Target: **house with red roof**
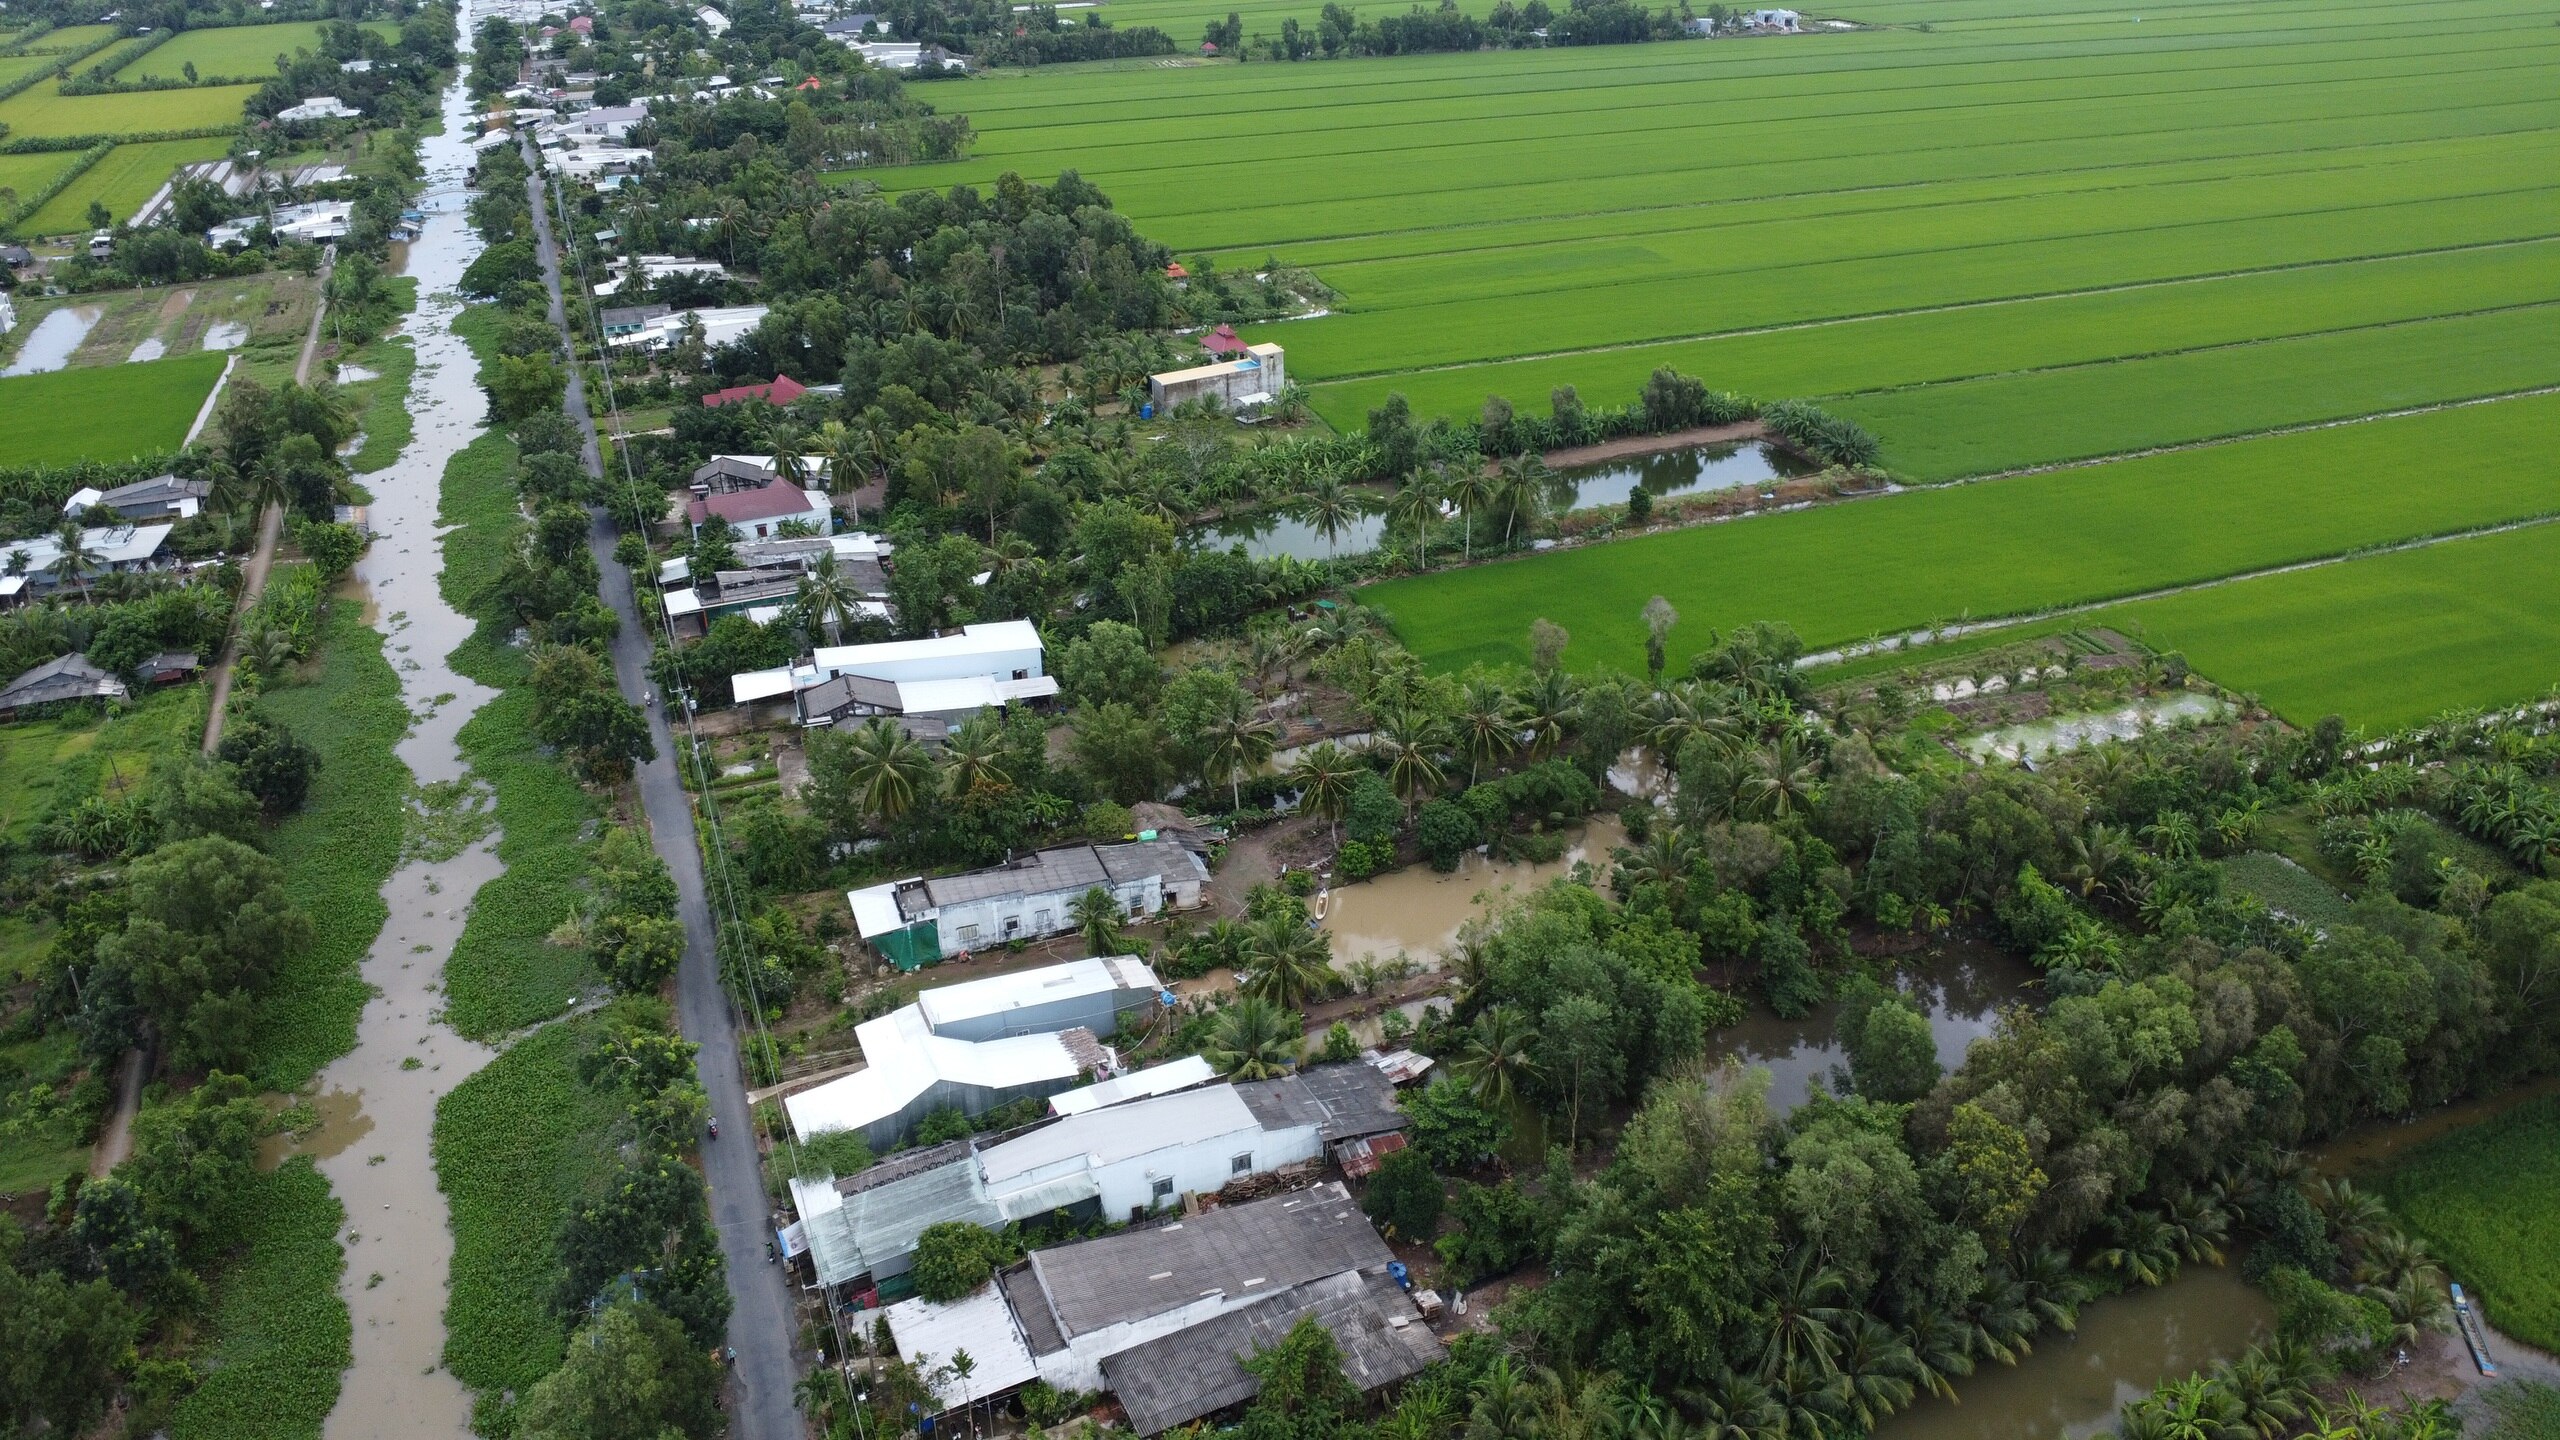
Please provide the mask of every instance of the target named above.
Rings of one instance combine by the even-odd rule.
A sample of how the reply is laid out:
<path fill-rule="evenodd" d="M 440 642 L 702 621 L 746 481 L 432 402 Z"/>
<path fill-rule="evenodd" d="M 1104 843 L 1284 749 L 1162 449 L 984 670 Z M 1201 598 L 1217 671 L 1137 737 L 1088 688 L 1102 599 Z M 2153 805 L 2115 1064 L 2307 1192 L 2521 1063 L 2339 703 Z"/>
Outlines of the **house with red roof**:
<path fill-rule="evenodd" d="M 688 522 L 696 531 L 716 520 L 724 521 L 748 539 L 770 539 L 778 535 L 783 525 L 795 521 L 807 524 L 815 535 L 828 534 L 833 520 L 829 498 L 823 491 L 806 489 L 779 479 L 764 486 L 706 493 L 697 490 L 687 503 Z"/>
<path fill-rule="evenodd" d="M 1186 281 L 1190 277 L 1186 266 L 1177 260 L 1169 263 L 1165 268 L 1164 273 L 1169 280 L 1179 283 Z"/>
<path fill-rule="evenodd" d="M 1202 345 L 1212 356 L 1221 359 L 1230 359 L 1246 354 L 1249 348 L 1246 342 L 1242 341 L 1230 324 L 1221 324 L 1202 338 Z"/>
<path fill-rule="evenodd" d="M 777 406 L 786 406 L 806 393 L 808 388 L 785 375 L 779 375 L 771 382 L 732 387 L 705 394 L 701 403 L 708 409 L 752 399 L 761 399 Z"/>

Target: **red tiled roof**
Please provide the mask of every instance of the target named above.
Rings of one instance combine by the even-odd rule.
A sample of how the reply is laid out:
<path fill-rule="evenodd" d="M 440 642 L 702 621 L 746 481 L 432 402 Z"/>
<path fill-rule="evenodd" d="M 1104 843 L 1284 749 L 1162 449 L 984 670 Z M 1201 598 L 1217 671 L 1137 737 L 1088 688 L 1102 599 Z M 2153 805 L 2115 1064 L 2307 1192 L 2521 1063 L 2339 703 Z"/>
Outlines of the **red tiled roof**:
<path fill-rule="evenodd" d="M 775 405 L 786 405 L 806 393 L 806 387 L 784 374 L 767 383 L 733 387 L 709 393 L 702 397 L 703 406 L 713 408 L 749 399 L 764 399 Z"/>
<path fill-rule="evenodd" d="M 1230 324 L 1221 324 L 1202 339 L 1203 347 L 1212 354 L 1222 357 L 1246 353 L 1248 347 L 1238 336 Z"/>
<path fill-rule="evenodd" d="M 1177 260 L 1166 265 L 1164 272 L 1168 278 L 1178 280 L 1187 279 L 1189 274 L 1186 267 Z"/>
<path fill-rule="evenodd" d="M 823 82 L 815 76 L 810 76 L 793 88 L 797 91 L 823 90 Z"/>
<path fill-rule="evenodd" d="M 705 524 L 714 516 L 733 525 L 745 525 L 753 522 L 808 514 L 814 508 L 803 489 L 787 482 L 778 481 L 757 489 L 735 491 L 692 498 L 688 505 L 688 516 L 692 524 Z"/>

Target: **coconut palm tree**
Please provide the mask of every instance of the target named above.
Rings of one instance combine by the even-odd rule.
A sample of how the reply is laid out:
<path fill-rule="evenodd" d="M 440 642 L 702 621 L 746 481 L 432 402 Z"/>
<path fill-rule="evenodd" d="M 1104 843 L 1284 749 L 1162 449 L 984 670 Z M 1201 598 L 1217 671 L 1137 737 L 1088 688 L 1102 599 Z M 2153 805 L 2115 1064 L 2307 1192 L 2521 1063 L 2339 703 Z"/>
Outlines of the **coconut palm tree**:
<path fill-rule="evenodd" d="M 1303 1043 L 1303 1020 L 1262 999 L 1248 996 L 1218 1011 L 1202 1054 L 1219 1074 L 1241 1081 L 1272 1079 L 1285 1073 L 1295 1064 Z"/>
<path fill-rule="evenodd" d="M 2180 1254 L 2187 1262 L 2223 1264 L 2223 1246 L 2228 1240 L 2230 1217 L 2224 1206 L 2209 1193 L 2189 1192 L 2171 1197 L 2167 1205 L 2165 1215 Z"/>
<path fill-rule="evenodd" d="M 1280 735 L 1280 726 L 1258 714 L 1251 698 L 1240 691 L 1207 724 L 1200 735 L 1204 748 L 1203 778 L 1211 780 L 1223 776 L 1231 785 L 1231 808 L 1241 810 L 1240 787 L 1242 775 L 1255 772 L 1271 758 Z"/>
<path fill-rule="evenodd" d="M 2269 1355 L 2264 1347 L 2253 1346 L 2236 1359 L 2216 1368 L 2215 1378 L 2239 1404 L 2241 1422 L 2264 1440 L 2283 1435 L 2302 1417 L 2311 1392 Z"/>
<path fill-rule="evenodd" d="M 87 544 L 87 532 L 76 517 L 65 516 L 55 533 L 54 539 L 59 552 L 54 568 L 57 583 L 62 586 L 77 585 L 85 602 L 94 604 L 91 572 L 100 566 L 99 555 Z"/>
<path fill-rule="evenodd" d="M 1721 688 L 1702 681 L 1677 681 L 1653 697 L 1647 709 L 1644 743 L 1662 760 L 1667 779 L 1688 741 L 1701 737 L 1720 745 L 1730 745 L 1742 736 L 1742 724 L 1733 711 L 1729 694 Z"/>
<path fill-rule="evenodd" d="M 1428 569 L 1429 526 L 1439 518 L 1441 508 L 1447 497 L 1446 478 L 1434 469 L 1417 469 L 1406 476 L 1403 484 L 1387 501 L 1386 514 L 1393 525 L 1408 529 L 1414 534 L 1421 568 Z"/>
<path fill-rule="evenodd" d="M 1509 1006 L 1496 1005 L 1479 1014 L 1468 1030 L 1460 1052 L 1452 1067 L 1454 1073 L 1470 1086 L 1475 1098 L 1490 1106 L 1507 1108 L 1513 1103 L 1522 1084 L 1539 1073 L 1528 1053 L 1536 1038 L 1534 1029 Z"/>
<path fill-rule="evenodd" d="M 1324 741 L 1305 750 L 1290 767 L 1286 778 L 1299 789 L 1301 806 L 1326 818 L 1335 836 L 1353 786 L 1368 767 L 1360 759 L 1332 741 Z"/>
<path fill-rule="evenodd" d="M 1552 752 L 1560 746 L 1566 733 L 1579 719 L 1580 696 L 1578 683 L 1560 671 L 1550 671 L 1534 676 L 1527 688 L 1518 693 L 1522 727 L 1531 757 Z"/>
<path fill-rule="evenodd" d="M 1786 1416 L 1761 1381 L 1721 1367 L 1702 1389 L 1683 1392 L 1683 1403 L 1698 1419 L 1692 1440 L 1771 1440 L 1783 1434 Z"/>
<path fill-rule="evenodd" d="M 1387 781 L 1411 809 L 1420 794 L 1437 789 L 1447 778 L 1440 758 L 1446 747 L 1446 725 L 1438 717 L 1417 709 L 1401 709 L 1382 717 L 1371 747 L 1384 762 Z"/>
<path fill-rule="evenodd" d="M 1344 485 L 1338 477 L 1327 474 L 1316 477 L 1293 507 L 1297 515 L 1314 529 L 1326 542 L 1329 554 L 1335 550 L 1342 534 L 1355 528 L 1361 519 L 1372 512 L 1373 502 L 1367 493 Z"/>
<path fill-rule="evenodd" d="M 772 422 L 767 438 L 773 469 L 782 479 L 795 486 L 805 485 L 808 472 L 804 449 L 805 435 L 802 426 L 784 413 L 778 413 Z"/>
<path fill-rule="evenodd" d="M 1924 1309 L 1903 1333 L 1903 1343 L 1912 1360 L 1909 1376 L 1920 1391 L 1952 1401 L 1955 1397 L 1954 1381 L 1971 1375 L 1976 1368 L 1966 1327 L 1952 1316 L 1934 1309 Z"/>
<path fill-rule="evenodd" d="M 1239 983 L 1245 993 L 1295 1011 L 1332 993 L 1342 982 L 1334 970 L 1329 939 L 1298 915 L 1282 911 L 1250 923 L 1246 949 L 1247 968 Z"/>
<path fill-rule="evenodd" d="M 1613 881 L 1620 892 L 1628 894 L 1646 884 L 1659 884 L 1675 914 L 1682 908 L 1689 876 L 1698 857 L 1698 846 L 1688 832 L 1676 824 L 1657 823 L 1640 845 L 1620 848 L 1614 855 Z"/>
<path fill-rule="evenodd" d="M 2032 1340 L 2040 1322 L 2023 1285 L 1995 1272 L 1985 1276 L 1959 1310 L 1959 1322 L 1965 1327 L 1968 1351 L 1980 1358 L 2011 1366 L 2032 1352 Z"/>
<path fill-rule="evenodd" d="M 1469 785 L 1476 783 L 1482 768 L 1510 754 L 1519 744 L 1521 722 L 1516 705 L 1498 683 L 1480 679 L 1465 683 L 1454 721 L 1461 749 L 1469 759 Z"/>
<path fill-rule="evenodd" d="M 882 823 L 892 823 L 910 812 L 921 790 L 934 778 L 933 764 L 921 745 L 896 724 L 884 717 L 874 717 L 852 732 L 845 741 L 848 772 L 862 815 Z"/>
<path fill-rule="evenodd" d="M 795 603 L 802 626 L 816 625 L 823 633 L 829 646 L 840 645 L 843 627 L 860 616 L 864 595 L 854 577 L 840 567 L 832 549 L 820 553 L 800 581 Z"/>
<path fill-rule="evenodd" d="M 1121 904 L 1109 890 L 1101 886 L 1093 886 L 1069 903 L 1069 915 L 1090 955 L 1103 956 L 1124 953 L 1127 948 L 1127 938 L 1121 927 L 1124 914 Z"/>
<path fill-rule="evenodd" d="M 1445 499 L 1456 508 L 1463 524 L 1462 563 L 1471 563 L 1473 529 L 1476 518 L 1492 507 L 1496 487 L 1494 477 L 1483 465 L 1468 464 L 1450 478 L 1445 489 Z"/>
<path fill-rule="evenodd" d="M 1839 1271 L 1820 1264 L 1812 1246 L 1799 1249 L 1794 1260 L 1768 1297 L 1768 1336 L 1761 1359 L 1761 1376 L 1774 1381 L 1792 1366 L 1809 1365 L 1823 1375 L 1832 1374 L 1845 1332 L 1855 1311 L 1847 1305 L 1849 1282 Z"/>
<path fill-rule="evenodd" d="M 1008 789 L 1011 780 L 1002 763 L 1004 738 L 1001 725 L 992 711 L 981 710 L 948 735 L 941 765 L 948 793 L 956 799 Z"/>
<path fill-rule="evenodd" d="M 1813 754 L 1792 729 L 1779 737 L 1774 746 L 1755 752 L 1752 766 L 1742 781 L 1742 790 L 1753 811 L 1766 817 L 1783 819 L 1811 805 L 1819 792 L 1820 756 Z"/>

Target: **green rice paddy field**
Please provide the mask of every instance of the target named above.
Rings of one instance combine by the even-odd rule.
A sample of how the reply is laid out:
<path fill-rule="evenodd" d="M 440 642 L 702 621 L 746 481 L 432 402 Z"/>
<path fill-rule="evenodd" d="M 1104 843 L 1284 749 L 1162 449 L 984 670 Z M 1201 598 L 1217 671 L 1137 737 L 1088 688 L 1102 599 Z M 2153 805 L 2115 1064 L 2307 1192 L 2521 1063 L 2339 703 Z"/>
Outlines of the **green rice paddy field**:
<path fill-rule="evenodd" d="M 143 92 L 78 96 L 62 96 L 51 83 L 40 83 L 0 104 L 0 124 L 8 124 L 14 136 L 33 137 L 133 135 L 234 125 L 240 120 L 246 102 L 260 87 L 248 85 L 214 86 Z"/>
<path fill-rule="evenodd" d="M 937 91 L 937 102 L 968 111 L 982 138 L 971 160 L 886 176 L 897 187 L 1080 169 L 1160 241 L 1231 264 L 1308 264 L 1342 296 L 1334 315 L 1261 327 L 1337 425 L 1400 389 L 1425 413 L 1471 413 L 1489 391 L 1535 406 L 1559 382 L 1614 399 L 1665 360 L 1755 395 L 1851 396 L 1914 379 L 1873 373 L 1869 337 L 1930 357 L 1939 384 L 2336 332 L 2304 347 L 2319 375 L 2212 415 L 2172 407 L 2137 432 L 2057 443 L 2030 424 L 1982 435 L 1972 393 L 1873 401 L 1894 465 L 1924 479 L 2205 438 L 2560 381 L 2560 353 L 2505 355 L 2506 374 L 2437 373 L 2400 399 L 2373 377 L 2411 336 L 2374 327 L 2485 307 L 2458 284 L 2416 302 L 2433 262 L 2560 235 L 2560 30 L 2525 0 L 2443 0 L 2418 6 L 2282 0 L 2126 12 L 2082 6 L 2020 16 L 2010 4 L 1882 0 L 1848 15 L 1932 29 L 1310 64 L 1048 70 Z M 2160 390 L 2218 389 L 2224 359 L 2190 377 L 2158 362 L 2122 375 L 2127 407 L 2154 412 Z M 2027 403 L 2108 404 L 2114 375 L 2029 383 Z M 2526 300 L 2549 299 L 2560 269 L 2539 246 L 2513 262 Z M 2110 325 L 2117 306 L 2146 312 L 2142 326 Z M 1762 365 L 1791 346 L 1812 364 Z"/>
<path fill-rule="evenodd" d="M 264 77 L 275 73 L 277 57 L 301 50 L 317 50 L 323 22 L 291 22 L 275 24 L 225 27 L 186 31 L 119 69 L 118 78 L 180 77 L 190 61 L 202 77 Z M 398 26 L 390 22 L 369 22 L 362 27 L 396 39 Z"/>
<path fill-rule="evenodd" d="M 1642 666 L 1644 601 L 1661 593 L 1681 612 L 1673 653 L 1702 648 L 1709 630 L 1763 618 L 1788 622 L 1816 649 L 1932 624 L 2086 604 L 2560 512 L 2560 475 L 2548 458 L 2550 435 L 2560 432 L 2560 395 L 2544 395 L 2164 453 L 2075 470 L 1952 486 L 1646 536 L 1371 586 L 1360 593 L 1435 668 L 1526 661 L 1528 624 L 1543 615 L 1571 631 L 1570 669 Z M 2125 608 L 2155 643 L 2182 647 L 2206 674 L 2263 694 L 2285 714 L 2315 719 L 2334 710 L 2368 725 L 2425 715 L 2452 703 L 2541 690 L 2560 676 L 2560 608 L 2540 592 L 2560 583 L 2560 530 L 2540 529 L 2214 588 Z M 2380 576 L 2399 597 L 2475 557 L 2506 558 L 2461 611 L 2352 601 L 2358 582 Z M 2442 664 L 2393 673 L 2421 642 L 2443 645 Z M 2556 575 L 2531 583 L 2509 575 L 2541 555 Z M 2379 625 L 2408 633 L 2350 641 L 2325 638 Z"/>
<path fill-rule="evenodd" d="M 225 366 L 225 355 L 201 354 L 148 362 L 78 368 L 0 379 L 0 467 L 67 464 L 82 459 L 115 460 L 176 451 Z M 82 417 L 77 426 L 61 423 L 66 414 Z"/>
<path fill-rule="evenodd" d="M 221 137 L 191 140 L 159 141 L 118 145 L 18 228 L 31 235 L 52 235 L 86 231 L 88 206 L 94 201 L 102 202 L 119 221 L 129 221 L 182 163 L 222 158 L 230 143 Z M 44 156 L 67 160 L 71 156 Z"/>

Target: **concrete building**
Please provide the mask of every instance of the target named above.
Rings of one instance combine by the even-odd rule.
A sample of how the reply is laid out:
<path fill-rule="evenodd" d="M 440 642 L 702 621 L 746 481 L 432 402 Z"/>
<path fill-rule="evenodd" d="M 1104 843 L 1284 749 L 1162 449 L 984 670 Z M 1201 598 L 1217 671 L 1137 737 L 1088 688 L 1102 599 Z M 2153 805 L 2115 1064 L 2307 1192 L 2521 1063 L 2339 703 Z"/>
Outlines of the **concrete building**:
<path fill-rule="evenodd" d="M 889 615 L 884 558 L 892 547 L 867 534 L 743 541 L 734 547 L 739 567 L 695 578 L 681 556 L 661 566 L 662 603 L 670 617 L 697 630 L 726 615 L 748 614 L 765 623 L 760 612 L 796 601 L 801 580 L 824 555 L 832 555 L 839 575 L 864 597 L 856 607 L 859 618 L 886 620 Z"/>
<path fill-rule="evenodd" d="M 250 234 L 263 222 L 280 239 L 321 242 L 345 238 L 351 231 L 354 205 L 347 201 L 320 201 L 277 207 L 271 214 L 246 216 L 212 227 L 206 234 L 207 243 L 217 249 L 246 244 Z"/>
<path fill-rule="evenodd" d="M 861 938 L 901 968 L 913 969 L 984 948 L 1067 933 L 1076 928 L 1071 906 L 1096 887 L 1110 893 L 1126 917 L 1141 917 L 1200 905 L 1207 867 L 1179 843 L 1160 839 L 1113 845 L 1082 844 L 1036 852 L 1005 865 L 959 875 L 896 881 L 849 893 L 848 897 Z"/>
<path fill-rule="evenodd" d="M 1148 381 L 1149 401 L 1158 414 L 1195 399 L 1211 399 L 1227 410 L 1247 410 L 1269 402 L 1286 385 L 1284 351 L 1280 346 L 1266 343 L 1246 346 L 1241 357 L 1149 376 Z"/>
<path fill-rule="evenodd" d="M 696 18 L 706 33 L 716 39 L 726 34 L 731 23 L 728 17 L 720 11 L 709 6 L 700 6 L 696 11 Z"/>
<path fill-rule="evenodd" d="M 1030 1095 L 1042 1098 L 1118 1068 L 1099 1038 L 1117 1032 L 1123 1016 L 1147 1012 L 1159 1003 L 1161 988 L 1152 970 L 1132 956 L 1083 960 L 926 991 L 913 1003 L 855 1028 L 866 1068 L 784 1099 L 785 1111 L 801 1139 L 845 1129 L 861 1134 L 875 1149 L 886 1150 L 931 1111 L 953 1107 L 973 1116 Z"/>
<path fill-rule="evenodd" d="M 1255 1384 L 1239 1364 L 1260 1338 L 1314 1314 L 1344 1351 L 1346 1373 L 1367 1390 L 1402 1380 L 1441 1357 L 1441 1347 L 1387 1272 L 1392 1256 L 1346 1190 L 1333 1184 L 1032 1253 L 975 1294 L 947 1304 L 910 1299 L 883 1312 L 901 1357 L 928 1376 L 962 1349 L 976 1362 L 966 1382 L 944 1378 L 935 1393 L 947 1406 L 995 1398 L 1036 1379 L 1060 1390 L 1114 1390 L 1142 1433 L 1151 1433 L 1250 1398 Z"/>
<path fill-rule="evenodd" d="M 674 349 L 682 344 L 689 328 L 698 326 L 705 345 L 716 349 L 751 333 L 765 320 L 770 307 L 759 304 L 733 307 L 705 307 L 683 310 L 651 320 L 635 331 L 607 342 L 616 348 L 635 348 L 661 352 Z"/>
<path fill-rule="evenodd" d="M 1758 9 L 1744 13 L 1743 23 L 1753 29 L 1790 33 L 1798 32 L 1800 28 L 1800 13 L 1787 9 Z"/>
<path fill-rule="evenodd" d="M 733 700 L 742 704 L 779 698 L 849 673 L 902 684 L 950 681 L 988 682 L 985 688 L 1000 697 L 1008 681 L 1022 698 L 1034 698 L 1034 692 L 1055 695 L 1055 682 L 1045 675 L 1043 642 L 1030 620 L 970 624 L 959 631 L 920 640 L 826 647 L 815 650 L 810 663 L 732 675 Z M 1045 686 L 1024 684 L 1036 680 L 1049 681 Z"/>
<path fill-rule="evenodd" d="M 596 312 L 600 329 L 608 340 L 637 333 L 651 322 L 672 313 L 672 307 L 658 302 L 636 306 L 605 308 Z"/>

